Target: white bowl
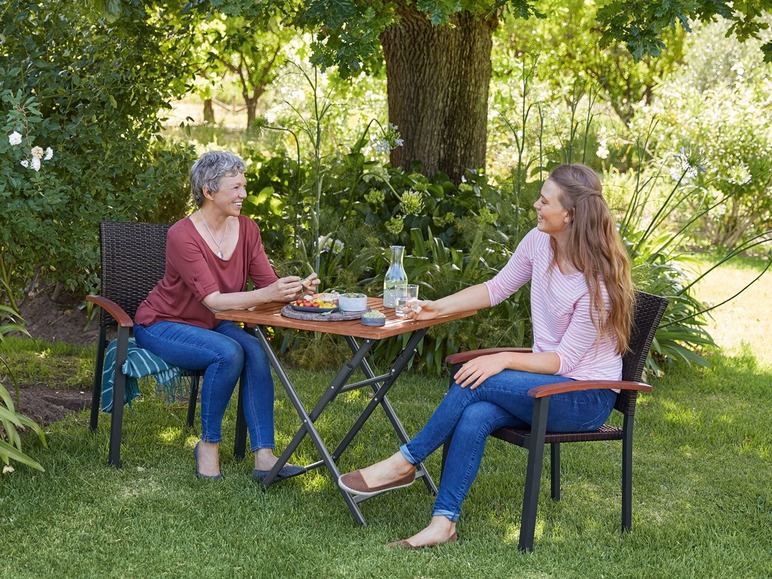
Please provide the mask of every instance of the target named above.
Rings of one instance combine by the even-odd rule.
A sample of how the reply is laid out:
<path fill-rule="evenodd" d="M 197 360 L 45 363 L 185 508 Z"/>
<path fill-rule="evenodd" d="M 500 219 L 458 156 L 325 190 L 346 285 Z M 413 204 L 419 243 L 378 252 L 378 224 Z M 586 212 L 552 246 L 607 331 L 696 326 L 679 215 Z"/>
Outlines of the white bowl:
<path fill-rule="evenodd" d="M 344 293 L 339 295 L 338 300 L 338 305 L 341 311 L 354 312 L 365 311 L 367 308 L 367 295 L 362 293 Z"/>

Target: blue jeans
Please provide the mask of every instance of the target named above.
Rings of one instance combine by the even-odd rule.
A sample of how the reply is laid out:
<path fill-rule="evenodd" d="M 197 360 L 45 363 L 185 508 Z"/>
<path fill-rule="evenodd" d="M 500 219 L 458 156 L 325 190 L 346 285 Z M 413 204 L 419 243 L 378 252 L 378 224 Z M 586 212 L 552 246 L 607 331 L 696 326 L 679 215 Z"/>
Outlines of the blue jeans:
<path fill-rule="evenodd" d="M 527 393 L 529 389 L 541 385 L 572 380 L 563 376 L 540 374 L 511 370 L 506 370 L 488 379 L 473 390 L 462 388 L 454 383 L 423 429 L 409 442 L 399 449 L 408 462 L 416 464 L 425 460 L 431 453 L 448 440 L 450 444 L 432 516 L 444 516 L 454 522 L 458 520 L 462 503 L 478 471 L 487 438 L 496 429 L 506 426 L 518 428 L 529 428 L 532 417 L 533 400 Z M 555 395 L 550 398 L 547 426 L 548 431 L 590 431 L 599 428 L 605 421 L 613 409 L 617 393 L 607 390 L 590 390 Z"/>
<path fill-rule="evenodd" d="M 206 442 L 219 443 L 222 439 L 221 429 L 223 417 L 237 381 L 241 376 L 241 386 L 243 390 L 244 412 L 253 452 L 261 448 L 274 448 L 274 386 L 269 362 L 257 338 L 230 321 L 222 321 L 212 330 L 177 322 L 161 321 L 146 326 L 134 325 L 134 335 L 138 345 L 149 350 L 170 364 L 191 370 L 205 370 L 201 390 L 201 439 Z"/>

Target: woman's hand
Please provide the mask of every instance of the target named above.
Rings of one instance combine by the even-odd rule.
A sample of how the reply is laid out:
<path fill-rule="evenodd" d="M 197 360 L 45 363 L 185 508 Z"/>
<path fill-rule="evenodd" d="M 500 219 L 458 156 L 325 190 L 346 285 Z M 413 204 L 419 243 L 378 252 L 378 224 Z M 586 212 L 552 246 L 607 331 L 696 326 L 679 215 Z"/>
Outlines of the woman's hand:
<path fill-rule="evenodd" d="M 301 294 L 305 295 L 305 289 L 302 284 L 302 279 L 298 276 L 288 276 L 279 279 L 263 289 L 265 296 L 269 302 L 289 302 L 295 300 Z"/>
<path fill-rule="evenodd" d="M 301 281 L 301 290 L 296 297 L 302 297 L 309 294 L 312 295 L 315 293 L 318 286 L 321 282 L 316 273 L 312 271 L 312 273 Z"/>
<path fill-rule="evenodd" d="M 491 355 L 480 356 L 469 361 L 462 365 L 453 378 L 458 385 L 463 388 L 468 387 L 473 390 L 488 378 L 497 374 L 507 368 L 508 354 L 489 354 Z"/>
<path fill-rule="evenodd" d="M 413 306 L 419 308 L 417 312 L 415 309 L 408 310 L 407 319 L 418 320 L 430 320 L 436 318 L 439 314 L 436 302 L 427 300 L 418 300 L 412 303 Z"/>

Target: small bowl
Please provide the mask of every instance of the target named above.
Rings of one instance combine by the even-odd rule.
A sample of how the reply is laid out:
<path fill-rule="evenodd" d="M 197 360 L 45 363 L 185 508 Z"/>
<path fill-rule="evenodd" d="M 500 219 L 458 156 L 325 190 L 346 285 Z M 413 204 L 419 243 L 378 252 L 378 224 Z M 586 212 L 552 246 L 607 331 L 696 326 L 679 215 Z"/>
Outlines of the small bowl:
<path fill-rule="evenodd" d="M 338 300 L 338 306 L 342 312 L 356 312 L 365 311 L 367 308 L 367 295 L 362 293 L 344 293 L 339 295 Z"/>
<path fill-rule="evenodd" d="M 386 322 L 386 317 L 383 313 L 376 310 L 369 310 L 361 317 L 361 324 L 368 326 L 384 326 Z"/>

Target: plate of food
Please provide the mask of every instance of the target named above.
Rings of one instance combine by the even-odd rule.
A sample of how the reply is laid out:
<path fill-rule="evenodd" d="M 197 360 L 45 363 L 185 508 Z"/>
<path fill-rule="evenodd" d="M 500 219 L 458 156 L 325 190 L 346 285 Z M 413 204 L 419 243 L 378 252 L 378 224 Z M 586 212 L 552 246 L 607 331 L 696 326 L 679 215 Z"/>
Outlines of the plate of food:
<path fill-rule="evenodd" d="M 312 296 L 308 295 L 301 298 L 290 303 L 291 308 L 296 311 L 312 313 L 321 313 L 334 312 L 338 311 L 338 303 L 329 294 L 325 295 Z"/>

